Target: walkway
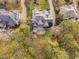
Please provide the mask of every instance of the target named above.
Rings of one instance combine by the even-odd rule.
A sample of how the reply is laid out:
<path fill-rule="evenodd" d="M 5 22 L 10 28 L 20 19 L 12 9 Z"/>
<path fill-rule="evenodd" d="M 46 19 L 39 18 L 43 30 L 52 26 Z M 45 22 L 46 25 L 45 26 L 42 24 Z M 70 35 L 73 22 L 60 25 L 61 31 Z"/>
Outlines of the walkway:
<path fill-rule="evenodd" d="M 55 17 L 55 12 L 52 0 L 48 0 L 49 5 L 50 9 L 50 15 L 53 19 L 53 25 L 55 25 L 56 15 Z"/>
<path fill-rule="evenodd" d="M 21 20 L 24 22 L 26 22 L 27 18 L 27 9 L 25 5 L 25 0 L 21 0 L 21 9 L 22 7 L 21 16 Z"/>

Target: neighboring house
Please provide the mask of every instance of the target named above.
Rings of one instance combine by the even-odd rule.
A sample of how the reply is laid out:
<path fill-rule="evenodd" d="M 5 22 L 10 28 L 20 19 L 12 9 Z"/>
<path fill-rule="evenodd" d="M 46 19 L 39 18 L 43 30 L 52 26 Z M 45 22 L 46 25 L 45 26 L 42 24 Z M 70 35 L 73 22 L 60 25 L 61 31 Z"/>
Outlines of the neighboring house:
<path fill-rule="evenodd" d="M 52 17 L 49 16 L 49 12 L 46 10 L 33 10 L 32 13 L 32 26 L 33 28 L 32 29 L 45 28 L 43 29 L 47 28 L 50 28 L 52 25 Z"/>
<path fill-rule="evenodd" d="M 11 28 L 16 26 L 19 25 L 20 20 L 19 19 L 19 13 L 16 11 L 12 11 L 10 12 L 3 9 L 0 9 L 0 27 L 3 28 Z"/>
<path fill-rule="evenodd" d="M 65 5 L 60 7 L 59 15 L 63 16 L 64 19 L 72 19 L 79 20 L 79 10 L 78 12 L 77 8 L 74 8 L 76 7 L 72 4 L 70 5 Z"/>

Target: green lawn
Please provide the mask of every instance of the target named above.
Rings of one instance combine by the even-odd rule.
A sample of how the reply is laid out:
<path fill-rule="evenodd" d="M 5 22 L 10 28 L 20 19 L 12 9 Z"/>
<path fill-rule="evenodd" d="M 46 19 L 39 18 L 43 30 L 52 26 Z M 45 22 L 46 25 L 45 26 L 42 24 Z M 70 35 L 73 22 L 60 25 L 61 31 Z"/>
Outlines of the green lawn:
<path fill-rule="evenodd" d="M 46 9 L 48 8 L 48 0 L 40 0 L 40 9 L 43 9 L 41 10 Z"/>
<path fill-rule="evenodd" d="M 32 17 L 32 11 L 34 8 L 34 0 L 31 0 L 30 4 L 28 8 L 28 18 L 29 16 L 31 20 Z"/>
<path fill-rule="evenodd" d="M 48 8 L 48 0 L 39 0 L 39 5 L 34 4 L 34 0 L 32 0 L 29 6 L 28 11 L 28 15 L 30 18 L 31 20 L 32 16 L 32 11 L 33 9 L 44 10 Z"/>

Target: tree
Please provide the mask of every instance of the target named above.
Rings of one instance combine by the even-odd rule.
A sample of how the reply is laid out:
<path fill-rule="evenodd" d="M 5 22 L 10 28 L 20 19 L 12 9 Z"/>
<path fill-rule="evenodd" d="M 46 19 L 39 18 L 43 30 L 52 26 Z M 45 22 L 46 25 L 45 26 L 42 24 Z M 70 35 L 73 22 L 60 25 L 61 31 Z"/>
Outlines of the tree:
<path fill-rule="evenodd" d="M 75 53 L 77 52 L 78 54 L 79 52 L 79 43 L 77 42 L 75 36 L 74 38 L 75 33 L 78 33 L 79 31 L 79 23 L 78 22 L 74 22 L 71 20 L 67 20 L 63 21 L 59 26 L 61 27 L 61 35 L 59 36 L 60 40 L 59 38 L 58 41 L 61 47 L 63 47 L 63 48 L 67 50 L 65 51 L 68 51 L 70 55 L 70 59 L 73 59 L 77 56 L 79 55 Z"/>

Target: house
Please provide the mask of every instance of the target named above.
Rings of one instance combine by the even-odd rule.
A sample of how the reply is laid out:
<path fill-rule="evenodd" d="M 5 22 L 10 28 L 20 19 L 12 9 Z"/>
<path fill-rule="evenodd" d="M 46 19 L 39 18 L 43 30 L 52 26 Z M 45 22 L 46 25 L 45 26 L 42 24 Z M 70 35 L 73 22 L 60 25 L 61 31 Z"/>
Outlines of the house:
<path fill-rule="evenodd" d="M 14 10 L 16 11 L 10 11 L 12 12 L 8 11 L 4 10 L 5 9 L 0 9 L 0 27 L 3 28 L 11 28 L 16 26 L 19 25 L 20 21 L 19 19 L 19 15 L 18 11 Z"/>
<path fill-rule="evenodd" d="M 76 7 L 72 4 L 70 5 L 65 5 L 60 7 L 59 15 L 63 16 L 64 19 L 72 19 L 79 20 L 79 12 L 77 8 L 74 8 Z"/>
<path fill-rule="evenodd" d="M 33 10 L 32 13 L 32 29 L 35 29 L 33 30 L 40 28 L 44 28 L 42 29 L 49 28 L 52 26 L 52 17 L 49 16 L 49 12 L 46 10 Z"/>

